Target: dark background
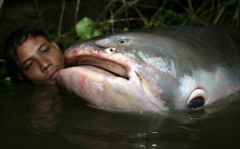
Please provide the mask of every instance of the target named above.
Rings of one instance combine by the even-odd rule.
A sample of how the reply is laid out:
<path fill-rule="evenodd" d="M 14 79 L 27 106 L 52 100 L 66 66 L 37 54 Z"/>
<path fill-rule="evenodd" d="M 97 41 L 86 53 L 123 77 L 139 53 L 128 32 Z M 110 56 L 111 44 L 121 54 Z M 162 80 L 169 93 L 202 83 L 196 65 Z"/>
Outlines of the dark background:
<path fill-rule="evenodd" d="M 87 17 L 96 22 L 111 20 L 111 11 L 113 14 L 116 12 L 122 7 L 121 11 L 115 15 L 113 19 L 126 18 L 147 18 L 146 22 L 149 23 L 152 17 L 153 19 L 162 21 L 157 25 L 147 27 L 152 27 L 166 25 L 184 25 L 207 26 L 226 26 L 239 27 L 239 15 L 240 5 L 238 0 L 224 0 L 226 1 L 216 0 L 197 1 L 195 0 L 165 0 L 167 1 L 159 0 L 86 0 L 80 0 L 80 2 L 77 20 Z M 61 16 L 63 0 L 4 0 L 0 13 L 0 58 L 3 57 L 2 49 L 6 39 L 10 33 L 20 27 L 27 26 L 34 26 L 39 28 L 46 32 L 53 40 L 57 40 L 58 44 L 60 44 L 67 41 L 59 39 L 58 31 L 60 16 Z M 75 23 L 75 16 L 77 0 L 65 0 L 65 6 L 62 24 L 61 33 L 62 34 L 69 32 L 74 30 Z M 134 21 L 123 21 L 114 23 L 114 28 L 119 30 L 125 27 L 132 29 L 136 29 L 147 28 L 144 24 L 143 20 L 136 20 Z M 64 46 L 70 46 L 66 43 L 64 43 L 61 48 L 67 48 Z M 162 7 L 161 13 L 156 12 Z M 141 17 L 137 11 L 137 10 L 143 15 Z M 219 15 L 217 23 L 214 22 Z M 69 37 L 74 35 L 68 34 Z M 109 27 L 109 31 L 112 32 L 112 31 Z M 166 5 L 163 5 L 164 1 Z M 158 15 L 155 18 L 154 15 Z M 223 12 L 221 13 L 222 8 Z"/>
<path fill-rule="evenodd" d="M 62 9 L 62 5 L 63 1 L 61 0 L 5 0 L 0 11 L 0 47 L 1 51 L 0 54 L 0 58 L 4 57 L 3 56 L 2 49 L 5 41 L 9 34 L 20 27 L 27 26 L 34 26 L 39 28 L 46 32 L 53 40 L 59 36 L 57 34 L 58 30 L 59 22 Z M 110 2 L 106 0 L 81 0 L 80 2 L 78 14 L 78 20 L 84 17 L 87 17 L 95 21 L 103 10 L 107 5 Z M 77 0 L 65 0 L 65 10 L 64 12 L 61 33 L 65 33 L 74 29 L 75 23 L 75 19 L 74 21 Z M 161 2 L 158 0 L 152 0 L 148 1 L 142 0 L 137 3 L 145 4 L 153 6 L 160 6 Z M 119 2 L 114 2 L 112 7 L 112 11 L 116 11 L 122 4 L 120 0 Z M 150 9 L 147 11 L 144 10 L 146 15 L 151 18 L 151 15 L 158 9 Z M 109 20 L 109 9 L 103 18 L 98 21 Z M 130 12 L 129 17 L 140 17 L 136 13 L 128 10 Z M 116 18 L 124 18 L 126 17 L 121 15 Z"/>

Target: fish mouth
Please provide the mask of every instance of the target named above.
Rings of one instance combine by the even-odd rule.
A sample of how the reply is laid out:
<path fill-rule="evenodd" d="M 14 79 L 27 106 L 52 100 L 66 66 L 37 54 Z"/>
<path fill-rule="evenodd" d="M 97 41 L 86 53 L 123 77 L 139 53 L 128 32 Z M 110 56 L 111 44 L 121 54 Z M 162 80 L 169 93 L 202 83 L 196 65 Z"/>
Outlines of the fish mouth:
<path fill-rule="evenodd" d="M 110 60 L 99 58 L 89 56 L 85 56 L 74 60 L 71 65 L 70 67 L 77 67 L 75 66 L 82 67 L 87 67 L 92 70 L 101 73 L 105 73 L 103 74 L 113 76 L 117 77 L 120 77 L 124 79 L 129 80 L 129 77 L 128 72 L 124 66 L 122 66 L 122 65 Z"/>

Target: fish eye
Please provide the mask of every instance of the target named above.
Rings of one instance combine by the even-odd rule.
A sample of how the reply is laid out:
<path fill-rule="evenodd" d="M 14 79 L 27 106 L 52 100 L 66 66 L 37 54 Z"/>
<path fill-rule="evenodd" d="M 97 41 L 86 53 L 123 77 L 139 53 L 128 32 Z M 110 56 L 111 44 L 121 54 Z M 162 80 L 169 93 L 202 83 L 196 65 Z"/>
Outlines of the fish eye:
<path fill-rule="evenodd" d="M 120 40 L 119 42 L 120 44 L 124 44 L 126 42 L 124 40 Z"/>
<path fill-rule="evenodd" d="M 195 109 L 203 107 L 208 101 L 207 98 L 206 92 L 202 89 L 195 89 L 191 94 L 189 98 L 187 103 L 187 107 L 190 109 Z"/>
<path fill-rule="evenodd" d="M 196 97 L 192 99 L 188 104 L 188 108 L 190 109 L 194 109 L 199 108 L 203 106 L 205 102 L 203 97 Z"/>

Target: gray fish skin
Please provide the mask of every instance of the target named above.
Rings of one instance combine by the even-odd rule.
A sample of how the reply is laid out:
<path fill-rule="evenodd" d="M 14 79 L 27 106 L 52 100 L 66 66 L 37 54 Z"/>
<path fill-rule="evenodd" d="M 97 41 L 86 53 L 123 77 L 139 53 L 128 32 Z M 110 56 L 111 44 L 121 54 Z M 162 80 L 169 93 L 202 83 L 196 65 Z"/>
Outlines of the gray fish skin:
<path fill-rule="evenodd" d="M 60 71 L 57 76 L 57 82 L 58 88 L 61 94 L 66 97 L 76 101 L 83 102 L 97 108 L 121 111 L 151 111 L 165 114 L 182 110 L 189 110 L 189 103 L 194 100 L 200 98 L 203 104 L 193 110 L 200 109 L 209 107 L 221 101 L 231 102 L 239 97 L 240 85 L 240 67 L 240 32 L 235 29 L 215 27 L 207 27 L 171 26 L 166 27 L 128 32 L 105 36 L 96 37 L 88 40 L 78 42 L 69 47 L 65 52 L 65 63 L 67 68 Z"/>

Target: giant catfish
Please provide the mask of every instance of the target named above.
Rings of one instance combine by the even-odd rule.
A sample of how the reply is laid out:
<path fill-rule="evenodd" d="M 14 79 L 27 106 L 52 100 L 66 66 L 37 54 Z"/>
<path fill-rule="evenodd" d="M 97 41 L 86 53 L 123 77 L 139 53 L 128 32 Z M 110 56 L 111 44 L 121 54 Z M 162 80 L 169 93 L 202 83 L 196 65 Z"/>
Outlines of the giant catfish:
<path fill-rule="evenodd" d="M 65 52 L 65 64 L 67 68 L 60 71 L 57 76 L 57 83 L 60 93 L 64 96 L 87 104 L 100 109 L 123 111 L 146 111 L 164 113 L 175 112 L 181 110 L 193 110 L 205 108 L 215 104 L 221 101 L 229 102 L 238 98 L 240 94 L 240 32 L 236 29 L 212 27 L 169 26 L 171 27 L 165 27 L 120 33 L 112 35 L 102 36 L 78 42 L 69 47 Z"/>

